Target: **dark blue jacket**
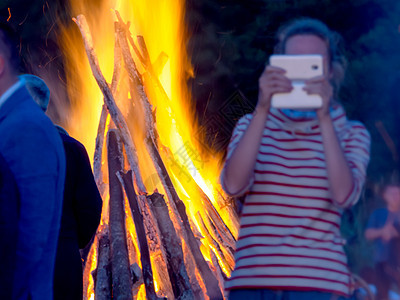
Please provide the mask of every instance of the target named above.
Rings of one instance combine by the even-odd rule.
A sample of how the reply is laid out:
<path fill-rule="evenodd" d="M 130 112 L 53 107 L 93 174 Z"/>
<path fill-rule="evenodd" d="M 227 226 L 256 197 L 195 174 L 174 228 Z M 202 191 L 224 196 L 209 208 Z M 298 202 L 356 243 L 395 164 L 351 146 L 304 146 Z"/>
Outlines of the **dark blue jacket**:
<path fill-rule="evenodd" d="M 15 262 L 17 242 L 18 232 L 18 224 L 20 208 L 20 200 L 17 185 L 15 179 L 4 158 L 0 154 L 0 299 L 11 299 L 12 293 L 12 288 L 13 276 L 15 268 Z"/>
<path fill-rule="evenodd" d="M 95 233 L 100 221 L 102 206 L 102 200 L 96 185 L 93 175 L 88 155 L 85 148 L 80 142 L 65 134 L 61 133 L 66 157 L 66 175 L 63 206 L 60 232 L 56 257 L 56 261 L 54 279 L 54 300 L 81 300 L 83 291 L 82 279 L 83 281 L 82 263 L 79 249 L 85 247 L 89 242 Z"/>
<path fill-rule="evenodd" d="M 60 224 L 65 174 L 65 157 L 62 142 L 56 129 L 50 120 L 32 99 L 25 87 L 19 87 L 0 108 L 0 150 L 15 178 L 19 189 L 21 203 L 18 230 L 17 252 L 14 282 L 14 298 L 19 299 L 45 300 L 52 299 L 52 283 L 57 241 Z"/>

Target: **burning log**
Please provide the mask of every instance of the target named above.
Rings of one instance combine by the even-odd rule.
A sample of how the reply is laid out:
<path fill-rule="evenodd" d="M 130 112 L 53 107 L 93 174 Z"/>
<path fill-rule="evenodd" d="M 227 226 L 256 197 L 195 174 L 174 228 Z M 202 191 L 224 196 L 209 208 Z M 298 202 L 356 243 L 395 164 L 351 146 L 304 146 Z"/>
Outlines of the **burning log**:
<path fill-rule="evenodd" d="M 106 188 L 106 186 L 103 180 L 102 165 L 102 157 L 103 151 L 105 130 L 108 113 L 107 106 L 103 104 L 99 123 L 96 137 L 93 164 L 93 172 L 95 180 L 97 187 L 102 198 L 104 199 Z M 114 68 L 112 81 L 111 86 L 111 90 L 113 94 L 116 92 L 117 87 L 120 76 L 121 70 L 121 52 L 117 42 L 115 46 L 114 64 Z M 86 247 L 81 252 L 81 257 L 85 265 L 86 258 L 93 243 L 95 237 L 93 237 Z"/>
<path fill-rule="evenodd" d="M 215 236 L 221 244 L 228 248 L 232 256 L 235 248 L 236 243 L 235 239 L 233 235 L 222 219 L 220 215 L 212 203 L 210 199 L 204 192 L 197 184 L 194 180 L 192 176 L 187 171 L 180 168 L 180 173 L 183 173 L 189 184 L 197 187 L 197 191 L 201 196 L 203 206 L 205 209 L 206 216 L 205 219 L 209 219 L 212 225 L 207 227 L 213 231 Z M 170 161 L 174 161 L 173 154 L 167 149 L 165 153 Z"/>
<path fill-rule="evenodd" d="M 140 192 L 144 193 L 146 189 L 143 183 L 138 166 L 138 162 L 136 148 L 134 147 L 132 138 L 125 120 L 116 104 L 110 88 L 107 83 L 99 67 L 98 61 L 93 46 L 93 44 L 89 29 L 84 15 L 80 15 L 73 19 L 78 26 L 81 32 L 85 46 L 85 48 L 93 74 L 99 86 L 103 93 L 105 102 L 111 117 L 119 131 L 122 138 L 129 163 L 135 175 L 135 180 Z"/>
<path fill-rule="evenodd" d="M 120 146 L 118 134 L 112 129 L 108 134 L 108 155 L 109 175 L 110 197 L 109 210 L 111 261 L 113 291 L 114 299 L 132 299 L 132 283 L 129 264 L 129 259 L 127 249 L 125 225 L 124 201 L 124 197 L 121 185 L 117 177 L 116 173 L 123 169 L 123 161 L 122 150 Z"/>
<path fill-rule="evenodd" d="M 98 255 L 98 261 L 96 273 L 95 298 L 95 300 L 106 300 L 111 299 L 111 288 L 110 251 L 109 231 L 107 227 L 105 227 L 100 230 L 99 238 Z"/>
<path fill-rule="evenodd" d="M 95 147 L 93 164 L 93 168 L 94 176 L 96 183 L 101 195 L 104 196 L 105 186 L 102 175 L 102 158 L 104 139 L 106 122 L 108 114 L 107 105 L 103 104 L 97 133 Z M 113 76 L 111 84 L 111 91 L 113 95 L 116 93 L 118 82 L 120 78 L 121 70 L 121 50 L 119 46 L 118 42 L 115 42 L 114 53 L 114 65 Z"/>
<path fill-rule="evenodd" d="M 144 223 L 150 251 L 152 260 L 152 265 L 154 269 L 155 280 L 157 281 L 159 289 L 159 293 L 166 296 L 169 299 L 173 299 L 172 287 L 167 270 L 167 266 L 166 262 L 167 260 L 165 252 L 162 246 L 161 239 L 161 234 L 159 229 L 157 225 L 156 219 L 150 208 L 149 202 L 146 195 L 139 195 L 138 197 L 140 201 L 142 209 L 142 214 L 144 218 Z"/>
<path fill-rule="evenodd" d="M 216 254 L 218 254 L 219 259 L 224 268 L 229 269 L 227 270 L 232 271 L 231 266 L 229 263 L 225 258 L 225 256 L 220 247 L 218 243 L 212 236 L 208 230 L 207 226 L 206 226 L 200 213 L 198 212 L 196 216 L 196 218 L 199 224 L 206 236 L 207 242 L 213 246 L 211 247 L 215 249 Z M 217 269 L 219 266 L 218 262 L 215 266 Z M 220 281 L 220 285 L 223 286 L 223 281 Z"/>
<path fill-rule="evenodd" d="M 234 237 L 231 232 L 222 219 L 209 198 L 199 187 L 197 191 L 201 194 L 204 206 L 205 206 L 208 216 L 212 222 L 214 226 L 214 231 L 219 238 L 219 241 L 233 252 L 235 248 L 236 242 Z"/>
<path fill-rule="evenodd" d="M 223 299 L 222 295 L 218 286 L 217 281 L 214 275 L 211 271 L 200 250 L 199 245 L 191 229 L 189 219 L 186 212 L 186 208 L 173 186 L 172 182 L 159 153 L 156 151 L 155 147 L 150 147 L 149 151 L 156 164 L 156 168 L 160 176 L 169 198 L 174 204 L 179 217 L 182 223 L 183 233 L 186 241 L 191 251 L 191 253 L 194 257 L 196 265 L 204 281 L 208 296 L 212 299 Z"/>
<path fill-rule="evenodd" d="M 101 196 L 103 197 L 106 189 L 103 179 L 101 168 L 102 156 L 102 151 L 104 143 L 105 124 L 108 114 L 108 112 L 106 107 L 103 103 L 97 134 L 95 145 L 95 148 L 93 164 L 93 169 L 95 181 L 98 188 Z"/>
<path fill-rule="evenodd" d="M 144 90 L 143 84 L 140 77 L 135 64 L 130 53 L 129 46 L 127 42 L 125 29 L 128 27 L 124 24 L 123 24 L 118 32 L 119 41 L 127 70 L 132 82 L 135 83 L 135 90 L 137 90 L 146 112 L 146 123 L 149 134 L 146 143 L 147 148 L 162 182 L 174 212 L 177 212 L 180 219 L 183 230 L 183 236 L 187 243 L 195 260 L 198 269 L 204 281 L 208 296 L 212 299 L 223 299 L 221 292 L 214 275 L 211 271 L 201 252 L 197 241 L 192 232 L 184 203 L 182 202 L 173 186 L 172 182 L 156 146 L 154 136 L 154 122 L 151 115 L 150 104 Z M 159 84 L 160 87 L 163 91 L 161 84 Z M 119 15 L 120 23 L 122 21 Z"/>
<path fill-rule="evenodd" d="M 223 259 L 227 262 L 226 263 L 227 267 L 225 267 L 231 271 L 232 271 L 235 263 L 234 260 L 234 248 L 230 248 L 232 247 L 226 245 L 219 234 L 219 232 L 214 225 L 212 218 L 211 218 L 207 216 L 201 219 L 201 220 L 205 227 L 205 229 L 210 236 L 215 243 L 216 241 L 218 252 L 219 250 L 222 254 Z M 220 245 L 226 246 L 221 248 Z"/>
<path fill-rule="evenodd" d="M 173 292 L 176 299 L 193 299 L 194 297 L 191 287 L 189 278 L 185 267 L 183 253 L 181 243 L 177 235 L 173 224 L 169 216 L 168 208 L 162 195 L 156 192 L 148 197 L 151 203 L 151 208 L 157 220 L 161 235 L 162 243 L 166 253 L 167 259 L 167 266 L 168 272 L 172 285 Z"/>
<path fill-rule="evenodd" d="M 137 197 L 132 183 L 132 171 L 128 171 L 125 175 L 119 171 L 118 176 L 124 187 L 126 194 L 128 198 L 131 209 L 134 222 L 138 238 L 140 248 L 143 278 L 145 286 L 147 299 L 153 300 L 157 298 L 154 287 L 152 268 L 151 267 L 150 255 L 144 226 L 143 217 L 140 210 Z"/>
<path fill-rule="evenodd" d="M 151 105 L 149 101 L 145 92 L 144 87 L 135 63 L 132 57 L 130 52 L 128 43 L 126 38 L 128 30 L 128 25 L 123 23 L 118 11 L 115 12 L 119 20 L 117 28 L 117 39 L 121 47 L 126 69 L 127 69 L 130 81 L 134 86 L 134 90 L 136 90 L 139 95 L 139 98 L 145 112 L 146 127 L 146 131 L 147 137 L 155 143 L 155 136 L 154 121 L 152 117 L 152 112 Z M 143 60 L 146 58 L 140 58 Z"/>
<path fill-rule="evenodd" d="M 113 80 L 110 88 L 100 70 L 93 47 L 88 27 L 83 16 L 79 16 L 74 20 L 80 29 L 93 74 L 104 96 L 104 105 L 98 131 L 94 168 L 99 189 L 103 184 L 101 177 L 101 160 L 107 108 L 124 144 L 127 157 L 134 174 L 139 195 L 136 195 L 132 180 L 132 171 L 123 174 L 122 157 L 117 132 L 113 130 L 108 134 L 108 153 L 110 196 L 110 208 L 109 217 L 111 262 L 114 298 L 132 299 L 132 289 L 144 283 L 147 299 L 157 299 L 154 284 L 156 279 L 161 294 L 170 298 L 191 299 L 203 298 L 206 293 L 210 299 L 224 299 L 221 290 L 225 275 L 220 268 L 228 275 L 233 266 L 233 248 L 235 244 L 234 236 L 226 225 L 210 200 L 192 178 L 190 184 L 196 186 L 201 196 L 204 209 L 199 216 L 198 223 L 202 232 L 196 233 L 197 227 L 192 224 L 187 214 L 185 205 L 179 197 L 158 149 L 158 139 L 152 107 L 145 92 L 143 80 L 137 69 L 132 57 L 128 40 L 145 69 L 144 82 L 150 81 L 160 91 L 162 96 L 169 100 L 158 77 L 161 66 L 166 60 L 166 55 L 160 55 L 156 66 L 152 64 L 143 37 L 137 37 L 140 50 L 135 45 L 129 33 L 128 27 L 116 11 L 119 22 L 115 24 L 116 42 Z M 145 145 L 167 196 L 167 204 L 161 194 L 156 193 L 150 196 L 145 196 L 146 192 L 138 165 L 136 150 L 125 120 L 115 103 L 114 97 L 121 70 L 121 54 L 130 82 L 131 95 L 140 102 L 138 108 L 144 110 L 146 130 Z M 137 264 L 135 269 L 129 266 L 129 258 L 136 259 L 136 254 L 129 256 L 127 252 L 126 238 L 130 244 L 130 248 L 137 249 L 136 240 L 129 234 L 125 234 L 125 218 L 123 193 L 120 182 L 124 188 L 130 205 L 137 235 L 143 271 L 141 276 Z M 100 262 L 106 254 L 107 248 L 99 245 L 99 270 L 95 288 L 100 297 L 108 292 L 103 287 L 106 281 L 105 263 Z M 210 265 L 204 258 L 199 246 L 204 234 L 210 247 L 211 260 Z M 133 285 L 131 275 L 133 269 L 137 272 L 137 282 Z M 128 217 L 128 227 L 133 222 Z M 157 207 L 153 202 L 163 204 Z M 99 231 L 98 236 L 103 237 L 103 233 Z M 116 176 L 121 181 L 116 183 Z"/>

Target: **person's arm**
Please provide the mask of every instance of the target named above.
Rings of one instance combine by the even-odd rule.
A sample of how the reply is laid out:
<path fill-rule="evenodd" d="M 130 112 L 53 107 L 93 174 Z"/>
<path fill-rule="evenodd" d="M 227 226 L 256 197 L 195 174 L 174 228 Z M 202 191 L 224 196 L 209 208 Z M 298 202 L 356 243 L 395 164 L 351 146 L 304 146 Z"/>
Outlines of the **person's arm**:
<path fill-rule="evenodd" d="M 64 144 L 74 154 L 68 157 L 73 158 L 73 161 L 68 161 L 68 163 L 74 164 L 74 173 L 75 179 L 71 178 L 68 180 L 75 180 L 74 201 L 74 205 L 76 217 L 78 234 L 78 240 L 79 248 L 82 249 L 88 244 L 95 233 L 100 222 L 102 207 L 102 200 L 96 184 L 94 178 L 90 164 L 89 158 L 85 148 L 80 142 L 75 140 L 69 142 L 68 145 Z"/>
<path fill-rule="evenodd" d="M 286 92 L 290 92 L 292 88 L 291 81 L 284 76 L 284 70 L 271 66 L 267 66 L 264 71 L 259 80 L 259 93 L 258 102 L 252 118 L 246 130 L 241 137 L 236 147 L 226 161 L 224 169 L 223 185 L 227 193 L 231 195 L 238 195 L 248 185 L 249 180 L 252 176 L 264 129 L 270 108 L 271 98 L 274 93 Z"/>
<path fill-rule="evenodd" d="M 54 220 L 59 220 L 61 215 L 62 195 L 57 193 L 58 179 L 61 171 L 64 172 L 64 157 L 60 157 L 54 145 L 54 141 L 50 140 L 48 133 L 34 123 L 23 122 L 19 120 L 14 125 L 13 134 L 9 135 L 7 142 L 10 148 L 8 153 L 13 153 L 11 160 L 9 161 L 17 181 L 21 201 L 19 223 L 18 222 L 19 231 L 17 247 L 14 287 L 14 294 L 16 298 L 21 297 L 29 289 L 29 285 L 40 260 L 43 259 L 51 232 L 57 231 L 59 223 L 55 224 Z"/>
<path fill-rule="evenodd" d="M 370 228 L 365 231 L 365 238 L 368 240 L 374 240 L 380 238 L 384 242 L 388 242 L 394 238 L 398 237 L 400 235 L 399 234 L 395 228 L 392 223 L 386 223 L 384 227 L 380 228 Z"/>
<path fill-rule="evenodd" d="M 344 150 L 340 144 L 333 122 L 329 112 L 329 108 L 333 93 L 333 89 L 329 81 L 328 77 L 322 76 L 307 81 L 305 89 L 309 94 L 319 94 L 323 100 L 323 104 L 321 108 L 317 110 L 317 115 L 319 122 L 324 150 L 327 173 L 329 185 L 333 200 L 338 206 L 343 207 L 353 204 L 353 202 L 350 196 L 357 193 L 353 192 L 356 190 L 360 192 L 365 176 L 360 176 L 356 177 L 353 173 L 345 154 Z M 368 152 L 369 149 L 369 135 L 368 138 L 364 142 Z M 366 163 L 361 167 L 366 168 Z M 359 146 L 361 151 L 363 146 Z"/>
<path fill-rule="evenodd" d="M 369 228 L 365 230 L 364 235 L 366 239 L 371 241 L 376 239 L 381 238 L 382 234 L 382 228 Z"/>
<path fill-rule="evenodd" d="M 319 121 L 324 149 L 326 165 L 330 189 L 334 201 L 340 206 L 344 205 L 354 185 L 355 185 L 351 170 L 345 157 L 343 150 L 340 145 L 333 124 L 332 120 L 329 114 L 319 117 Z"/>

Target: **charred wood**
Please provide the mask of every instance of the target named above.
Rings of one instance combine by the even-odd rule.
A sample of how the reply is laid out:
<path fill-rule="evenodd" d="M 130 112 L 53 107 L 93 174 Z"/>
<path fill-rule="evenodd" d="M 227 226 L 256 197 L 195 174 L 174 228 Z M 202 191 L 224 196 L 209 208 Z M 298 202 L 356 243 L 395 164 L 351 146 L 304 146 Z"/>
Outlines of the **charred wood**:
<path fill-rule="evenodd" d="M 197 241 L 190 227 L 190 223 L 186 213 L 186 209 L 184 204 L 179 198 L 174 188 L 171 180 L 159 153 L 155 143 L 154 132 L 154 121 L 151 113 L 150 104 L 144 90 L 143 84 L 131 55 L 127 41 L 126 35 L 129 34 L 127 27 L 122 21 L 117 11 L 116 13 L 121 25 L 121 30 L 119 34 L 119 43 L 120 43 L 126 67 L 131 80 L 136 86 L 135 88 L 139 93 L 140 98 L 145 109 L 147 121 L 146 122 L 147 130 L 149 133 L 146 143 L 147 148 L 169 198 L 171 202 L 172 208 L 174 205 L 182 224 L 184 237 L 187 242 L 193 256 L 194 256 L 197 267 L 203 278 L 206 288 L 208 296 L 212 299 L 223 299 L 222 295 L 216 280 L 207 263 L 202 255 Z M 165 92 L 157 79 L 158 84 L 157 85 L 166 96 Z"/>
<path fill-rule="evenodd" d="M 112 278 L 112 284 L 114 299 L 132 299 L 132 281 L 129 266 L 129 259 L 127 249 L 125 222 L 124 197 L 122 187 L 116 174 L 119 171 L 123 170 L 123 157 L 120 140 L 116 131 L 112 130 L 108 134 L 108 154 L 109 176 L 110 197 L 109 210 L 110 242 Z"/>
<path fill-rule="evenodd" d="M 98 256 L 98 261 L 96 274 L 95 291 L 95 300 L 111 300 L 111 276 L 110 253 L 110 245 L 108 227 L 103 227 L 98 235 L 99 239 Z"/>
<path fill-rule="evenodd" d="M 186 208 L 183 202 L 179 197 L 174 187 L 160 155 L 155 147 L 150 147 L 151 156 L 154 157 L 159 174 L 169 196 L 175 205 L 180 218 L 182 222 L 182 225 L 186 235 L 187 242 L 195 261 L 197 267 L 204 281 L 208 296 L 212 299 L 223 299 L 219 286 L 215 277 L 204 258 L 200 250 L 198 242 L 191 229 L 189 219 L 186 212 Z"/>
<path fill-rule="evenodd" d="M 232 270 L 233 265 L 230 265 L 226 259 L 224 254 L 221 249 L 217 241 L 213 238 L 205 224 L 202 217 L 200 213 L 199 212 L 196 214 L 196 218 L 200 227 L 202 228 L 202 230 L 205 234 L 207 243 L 210 245 L 210 251 L 215 253 L 216 256 L 218 254 L 219 259 L 217 265 L 213 264 L 216 270 L 219 266 L 220 263 L 224 268 L 229 270 L 230 273 Z M 221 286 L 223 286 L 224 285 L 220 282 Z"/>
<path fill-rule="evenodd" d="M 140 204 L 141 202 L 142 213 L 144 220 L 145 229 L 152 261 L 154 279 L 157 281 L 159 288 L 158 294 L 166 296 L 169 299 L 174 299 L 173 295 L 172 288 L 167 269 L 166 259 L 166 255 L 161 242 L 161 234 L 157 224 L 156 219 L 150 207 L 149 201 L 147 200 L 147 196 L 143 195 L 139 195 L 138 197 Z"/>
<path fill-rule="evenodd" d="M 169 277 L 171 282 L 174 295 L 176 299 L 193 299 L 193 293 L 191 289 L 190 282 L 185 266 L 182 248 L 181 244 L 169 215 L 168 207 L 162 195 L 156 192 L 147 197 L 152 202 L 150 206 L 157 220 L 161 235 L 161 238 L 165 253 L 167 257 L 166 261 Z"/>
<path fill-rule="evenodd" d="M 132 171 L 129 171 L 125 174 L 120 172 L 118 177 L 119 177 L 124 188 L 128 199 L 132 214 L 135 225 L 137 235 L 140 248 L 143 278 L 145 286 L 146 294 L 147 299 L 157 299 L 157 296 L 155 292 L 153 278 L 153 274 L 151 266 L 150 256 L 143 219 L 143 216 L 139 207 L 138 200 L 134 189 L 133 182 Z"/>

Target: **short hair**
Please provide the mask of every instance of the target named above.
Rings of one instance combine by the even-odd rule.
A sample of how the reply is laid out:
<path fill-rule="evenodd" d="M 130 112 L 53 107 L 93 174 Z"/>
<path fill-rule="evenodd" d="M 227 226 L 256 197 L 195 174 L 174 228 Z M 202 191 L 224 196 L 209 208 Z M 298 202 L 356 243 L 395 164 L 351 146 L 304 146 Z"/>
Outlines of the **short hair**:
<path fill-rule="evenodd" d="M 277 43 L 275 47 L 275 53 L 280 54 L 284 54 L 287 41 L 290 37 L 297 35 L 314 35 L 322 39 L 326 44 L 328 49 L 330 64 L 333 73 L 333 77 L 331 83 L 334 88 L 336 97 L 344 78 L 345 72 L 347 65 L 347 61 L 344 54 L 343 39 L 338 33 L 330 29 L 322 22 L 316 19 L 308 18 L 299 18 L 301 19 L 296 19 L 283 26 L 278 30 L 277 37 Z"/>
<path fill-rule="evenodd" d="M 0 21 L 0 51 L 5 55 L 9 62 L 14 72 L 18 74 L 20 67 L 19 46 L 19 37 L 16 31 L 11 25 L 11 24 Z"/>

